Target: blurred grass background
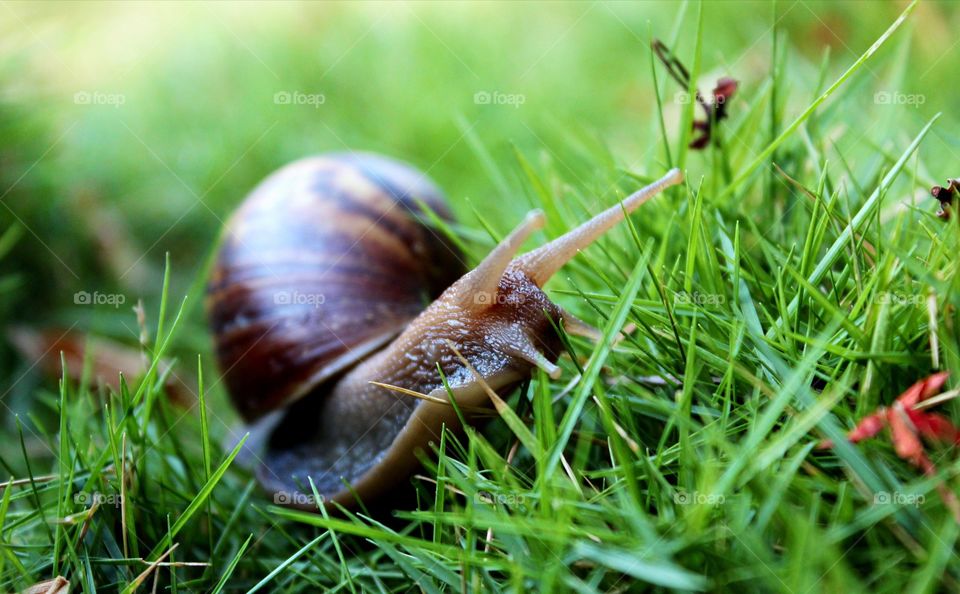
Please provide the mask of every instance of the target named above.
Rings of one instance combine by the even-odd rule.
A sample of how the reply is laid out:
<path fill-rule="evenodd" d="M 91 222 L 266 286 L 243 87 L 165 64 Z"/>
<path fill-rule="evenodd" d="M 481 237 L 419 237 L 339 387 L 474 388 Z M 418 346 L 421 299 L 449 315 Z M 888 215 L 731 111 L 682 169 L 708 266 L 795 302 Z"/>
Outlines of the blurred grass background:
<path fill-rule="evenodd" d="M 674 52 L 688 56 L 695 27 L 682 17 L 687 5 L 676 3 L 537 3 L 387 4 L 38 4 L 5 2 L 0 9 L 0 177 L 3 225 L 20 222 L 26 233 L 2 266 L 19 280 L 4 296 L 3 313 L 10 321 L 105 324 L 102 330 L 117 333 L 116 316 L 131 318 L 128 307 L 114 312 L 72 307 L 75 291 L 125 293 L 128 306 L 142 296 L 148 304 L 157 302 L 164 253 L 170 251 L 174 266 L 174 295 L 183 293 L 231 210 L 260 179 L 277 167 L 307 154 L 333 150 L 373 150 L 411 161 L 439 182 L 466 224 L 475 225 L 470 208 L 483 209 L 495 225 L 507 229 L 527 206 L 492 181 L 469 143 L 475 138 L 506 171 L 518 170 L 511 146 L 550 161 L 558 143 L 608 144 L 614 160 L 638 170 L 662 154 L 638 140 L 651 137 L 657 123 L 649 61 L 649 32 L 675 42 Z M 769 72 L 774 9 L 791 51 L 790 67 L 807 75 L 806 88 L 794 80 L 783 109 L 789 112 L 808 103 L 825 50 L 833 63 L 831 77 L 858 55 L 903 8 L 904 3 L 816 2 L 735 2 L 705 5 L 704 90 L 719 76 L 727 74 L 742 81 L 738 102 L 748 101 Z M 956 52 L 951 34 L 960 22 L 949 3 L 925 3 L 913 15 L 906 89 L 885 89 L 909 94 L 932 88 L 922 105 L 907 110 L 874 105 L 873 94 L 885 88 L 883 78 L 867 70 L 844 102 L 863 103 L 848 126 L 874 129 L 865 142 L 881 142 L 894 131 L 870 125 L 896 117 L 918 125 L 940 110 L 955 127 L 960 95 L 949 90 Z M 322 105 L 276 105 L 275 93 L 322 94 Z M 520 106 L 476 104 L 477 92 L 522 95 Z M 660 79 L 666 98 L 680 90 L 673 81 Z M 574 178 L 584 175 L 569 161 L 559 167 Z M 953 151 L 960 152 L 955 140 L 942 139 Z"/>

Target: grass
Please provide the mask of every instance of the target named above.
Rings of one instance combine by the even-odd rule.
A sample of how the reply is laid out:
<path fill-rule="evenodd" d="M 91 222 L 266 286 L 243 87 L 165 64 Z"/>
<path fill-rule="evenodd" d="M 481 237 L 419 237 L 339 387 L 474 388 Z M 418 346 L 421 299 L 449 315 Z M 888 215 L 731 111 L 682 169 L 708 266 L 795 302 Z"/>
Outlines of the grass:
<path fill-rule="evenodd" d="M 269 70 L 288 64 L 303 85 L 312 75 L 295 58 L 312 52 L 313 37 L 292 33 L 285 48 L 270 44 L 291 14 L 257 28 L 233 12 L 203 16 L 253 36 L 247 45 L 268 68 L 247 71 L 214 42 L 206 55 L 170 48 L 126 91 L 130 111 L 88 110 L 71 127 L 15 98 L 0 104 L 0 120 L 14 147 L 3 149 L 8 229 L 0 238 L 3 307 L 9 321 L 59 324 L 140 344 L 150 364 L 144 378 L 128 378 L 116 393 L 98 388 L 88 375 L 82 382 L 47 382 L 11 353 L 4 354 L 5 412 L 0 470 L 11 481 L 0 492 L 0 591 L 15 591 L 62 574 L 76 591 L 568 591 L 953 591 L 960 590 L 959 527 L 936 493 L 938 483 L 957 490 L 958 456 L 946 447 L 931 450 L 941 474 L 929 479 L 898 457 L 885 435 L 851 446 L 842 437 L 857 421 L 936 369 L 958 372 L 957 218 L 938 220 L 927 189 L 953 175 L 960 144 L 949 96 L 923 72 L 944 72 L 923 48 L 921 30 L 949 17 L 936 3 L 862 15 L 871 39 L 841 39 L 833 53 L 813 54 L 802 43 L 805 23 L 860 15 L 860 6 L 780 5 L 761 16 L 753 5 L 656 7 L 649 26 L 641 13 L 603 6 L 605 25 L 587 16 L 585 39 L 598 41 L 614 26 L 619 33 L 594 50 L 586 42 L 557 50 L 576 80 L 596 83 L 592 100 L 578 87 L 553 110 L 537 102 L 570 73 L 544 68 L 523 86 L 536 123 L 472 107 L 440 123 L 436 105 L 472 95 L 476 88 L 425 72 L 412 75 L 431 100 L 418 104 L 405 87 L 387 111 L 405 122 L 375 133 L 359 107 L 332 94 L 325 115 L 281 112 L 277 139 L 264 111 L 229 104 L 229 84 L 207 86 L 209 95 L 190 104 L 183 89 L 156 102 L 162 81 L 201 71 L 275 91 Z M 415 478 L 416 504 L 389 514 L 305 512 L 275 506 L 238 463 L 244 433 L 229 408 L 210 355 L 202 314 L 203 286 L 219 220 L 259 177 L 313 146 L 293 132 L 321 132 L 325 148 L 389 137 L 378 149 L 421 163 L 447 187 L 461 223 L 453 229 L 475 263 L 532 206 L 544 209 L 549 223 L 536 242 L 558 235 L 676 163 L 687 170 L 686 186 L 668 192 L 564 268 L 546 291 L 560 304 L 604 330 L 597 344 L 572 337 L 559 381 L 540 375 L 496 405 L 500 419 L 462 435 L 446 434 Z M 501 60 L 475 59 L 491 43 L 468 31 L 472 6 L 451 17 L 416 5 L 406 25 L 386 28 L 378 43 L 401 48 L 444 73 L 473 68 L 482 85 L 506 69 Z M 674 100 L 680 89 L 648 54 L 650 34 L 665 40 L 706 90 L 716 72 L 742 81 L 716 143 L 703 152 L 687 150 L 695 105 Z M 147 296 L 142 322 L 127 309 L 64 307 L 76 289 Z M 650 115 L 636 130 L 622 131 L 625 113 L 604 114 L 604 99 L 642 85 Z M 370 13 L 325 7 L 347 31 L 319 50 L 328 65 L 369 25 Z M 372 94 L 379 84 L 398 84 L 385 66 L 370 81 L 331 67 L 329 88 Z M 169 401 L 162 388 L 167 372 L 188 379 L 197 398 L 187 409 Z M 616 49 L 633 70 L 617 69 L 617 81 L 577 59 L 577 47 L 597 61 Z M 581 11 L 567 5 L 539 25 L 559 39 Z M 738 16 L 759 35 L 759 48 L 714 24 Z M 123 259 L 128 243 L 157 236 L 166 261 L 151 251 Z M 90 202 L 55 197 L 80 170 Z M 882 104 L 875 93 L 925 97 L 922 108 Z M 3 73 L 31 75 L 27 52 L 6 57 Z M 532 61 L 550 44 L 517 38 L 516 52 Z M 62 132 L 70 148 L 29 170 Z M 765 67 L 760 75 L 725 54 L 737 49 Z M 383 54 L 361 42 L 352 70 Z M 98 236 L 105 220 L 137 239 Z M 9 313 L 28 304 L 45 313 L 32 318 Z M 592 114 L 586 125 L 568 124 L 580 109 Z M 224 145 L 250 147 L 249 153 L 221 155 Z M 956 419 L 960 406 L 949 400 L 939 410 Z M 200 128 L 178 131 L 171 113 Z M 834 451 L 813 449 L 822 437 L 835 440 Z M 177 357 L 172 372 L 158 365 L 163 357 Z M 512 25 L 487 23 L 484 30 L 506 32 Z M 246 115 L 253 121 L 231 126 L 224 121 Z M 516 18 L 538 15 L 521 5 Z M 342 120 L 358 122 L 352 137 Z"/>

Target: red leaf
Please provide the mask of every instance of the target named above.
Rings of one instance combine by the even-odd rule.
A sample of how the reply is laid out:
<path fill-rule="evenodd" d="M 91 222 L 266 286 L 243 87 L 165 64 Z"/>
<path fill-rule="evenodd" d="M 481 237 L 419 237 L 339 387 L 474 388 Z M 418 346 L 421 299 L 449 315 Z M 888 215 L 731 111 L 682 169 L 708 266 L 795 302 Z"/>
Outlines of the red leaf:
<path fill-rule="evenodd" d="M 922 392 L 920 399 L 922 401 L 928 399 L 933 396 L 940 393 L 949 375 L 949 372 L 940 372 L 930 376 L 922 381 L 923 385 Z"/>
<path fill-rule="evenodd" d="M 878 412 L 863 418 L 853 430 L 849 432 L 848 437 L 850 441 L 855 443 L 874 436 L 880 432 L 886 424 L 886 409 L 881 408 Z"/>
<path fill-rule="evenodd" d="M 926 469 L 923 462 L 926 457 L 923 451 L 923 446 L 912 423 L 903 408 L 898 404 L 888 410 L 887 419 L 891 429 L 893 443 L 896 451 L 899 456 L 917 466 Z"/>
<path fill-rule="evenodd" d="M 854 443 L 874 436 L 882 430 L 886 424 L 886 409 L 881 408 L 877 413 L 868 416 L 862 419 L 853 430 L 850 431 L 847 435 L 848 440 Z M 823 440 L 817 445 L 818 449 L 828 449 L 833 447 L 833 440 Z"/>
<path fill-rule="evenodd" d="M 955 445 L 960 445 L 960 430 L 952 424 L 949 420 L 942 416 L 934 413 L 928 413 L 923 411 L 907 410 L 907 414 L 921 436 L 932 441 L 948 443 Z"/>

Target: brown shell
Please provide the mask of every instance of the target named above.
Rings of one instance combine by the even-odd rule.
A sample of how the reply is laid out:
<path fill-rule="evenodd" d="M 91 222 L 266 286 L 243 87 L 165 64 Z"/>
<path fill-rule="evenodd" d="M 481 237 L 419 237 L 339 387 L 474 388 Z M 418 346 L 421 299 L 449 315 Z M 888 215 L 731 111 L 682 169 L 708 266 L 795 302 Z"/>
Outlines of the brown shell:
<path fill-rule="evenodd" d="M 425 221 L 418 199 L 444 220 L 453 220 L 440 191 L 427 177 L 406 164 L 373 154 L 354 153 L 317 156 L 295 162 L 270 175 L 248 197 L 228 223 L 220 254 L 208 288 L 208 311 L 215 338 L 218 361 L 235 406 L 246 420 L 252 421 L 300 397 L 329 378 L 340 373 L 386 343 L 466 270 L 461 253 Z"/>

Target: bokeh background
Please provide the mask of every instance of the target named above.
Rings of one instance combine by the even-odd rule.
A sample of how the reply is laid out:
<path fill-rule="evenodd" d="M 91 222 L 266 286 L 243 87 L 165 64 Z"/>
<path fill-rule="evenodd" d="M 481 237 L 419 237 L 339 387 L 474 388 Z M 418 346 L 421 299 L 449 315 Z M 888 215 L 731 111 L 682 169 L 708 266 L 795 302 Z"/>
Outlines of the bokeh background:
<path fill-rule="evenodd" d="M 515 155 L 554 172 L 548 181 L 558 194 L 565 184 L 604 192 L 603 180 L 578 163 L 577 152 L 606 153 L 611 164 L 641 173 L 664 161 L 662 148 L 640 139 L 659 138 L 649 44 L 651 35 L 664 39 L 689 65 L 694 50 L 696 5 L 681 3 L 294 3 L 234 4 L 154 3 L 98 4 L 1 2 L 0 7 L 0 228 L 0 324 L 73 328 L 136 345 L 139 332 L 132 306 L 142 298 L 151 329 L 155 324 L 166 252 L 172 264 L 171 295 L 175 303 L 203 280 L 203 269 L 225 220 L 250 189 L 272 170 L 298 157 L 326 151 L 371 150 L 407 160 L 427 172 L 447 191 L 465 234 L 480 255 L 490 246 L 476 212 L 500 232 L 510 228 L 530 205 L 532 192 Z M 706 2 L 701 89 L 708 90 L 719 76 L 736 77 L 742 85 L 729 110 L 732 118 L 766 92 L 775 64 L 792 72 L 778 100 L 788 122 L 886 30 L 906 2 Z M 922 152 L 923 170 L 934 179 L 958 174 L 960 147 L 955 133 L 960 96 L 955 90 L 960 17 L 951 3 L 925 2 L 882 54 L 889 67 L 877 72 L 870 64 L 844 87 L 842 101 L 861 104 L 842 125 L 864 134 L 836 134 L 853 163 L 870 163 L 870 154 L 900 146 L 937 112 L 945 112 Z M 0 345 L 0 432 L 13 434 L 13 415 L 31 412 L 37 387 L 55 388 L 4 341 Z M 173 351 L 184 360 L 211 353 L 200 301 L 194 300 Z M 659 72 L 668 132 L 676 131 L 678 86 Z M 120 305 L 75 303 L 77 292 L 123 297 Z M 710 163 L 698 154 L 688 163 L 692 176 Z M 782 59 L 774 60 L 774 23 Z M 878 93 L 900 100 L 886 105 Z"/>

